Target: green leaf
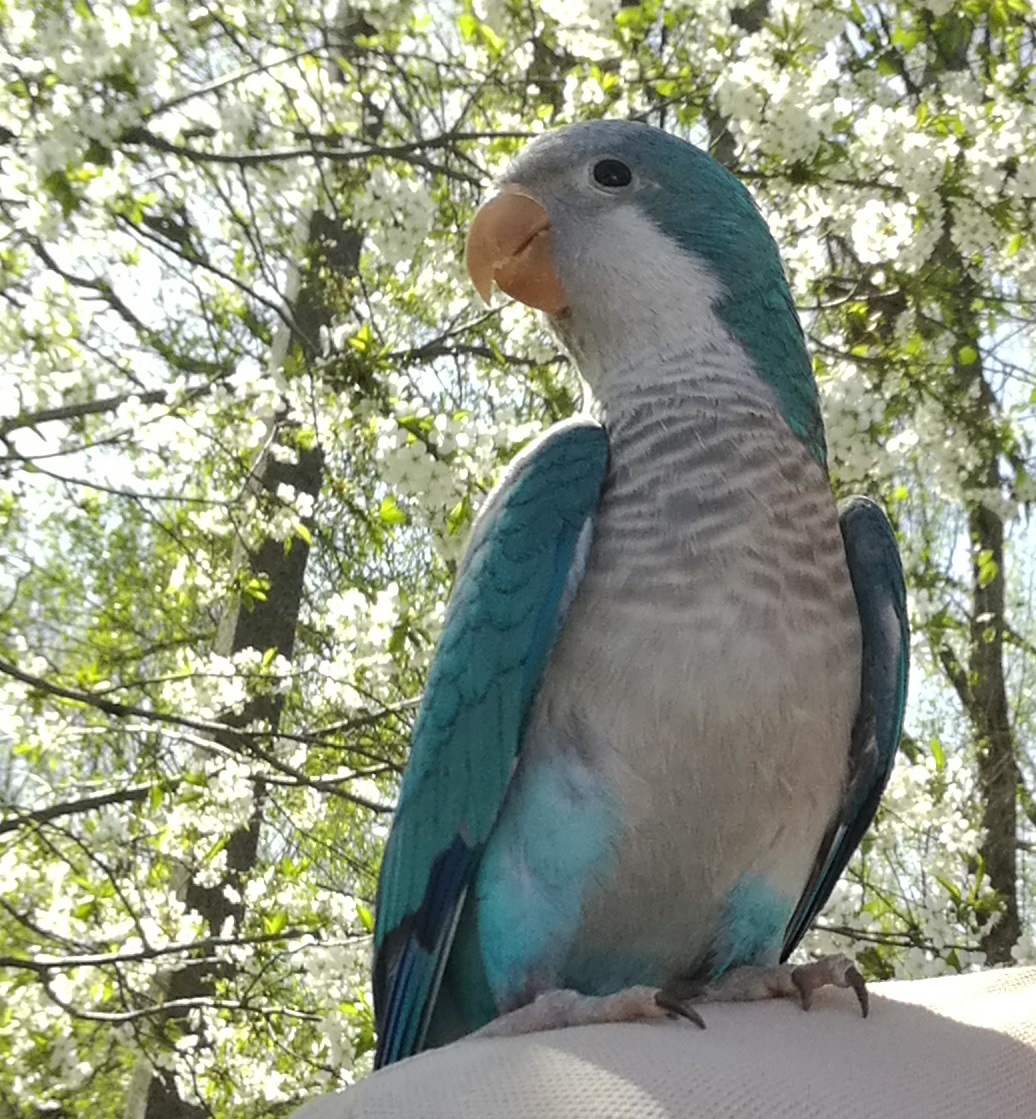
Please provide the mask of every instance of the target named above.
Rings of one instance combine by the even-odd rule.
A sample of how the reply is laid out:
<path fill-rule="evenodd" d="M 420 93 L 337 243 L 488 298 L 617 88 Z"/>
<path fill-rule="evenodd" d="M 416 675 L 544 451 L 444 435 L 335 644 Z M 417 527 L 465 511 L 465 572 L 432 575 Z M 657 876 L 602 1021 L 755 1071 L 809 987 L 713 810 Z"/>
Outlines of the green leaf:
<path fill-rule="evenodd" d="M 961 364 L 965 366 L 973 365 L 977 363 L 979 356 L 978 350 L 969 344 L 960 348 L 958 352 L 958 358 Z"/>
<path fill-rule="evenodd" d="M 382 524 L 393 527 L 403 525 L 408 522 L 408 516 L 400 507 L 392 495 L 383 499 L 379 508 L 379 518 Z"/>
<path fill-rule="evenodd" d="M 479 29 L 479 34 L 486 46 L 494 57 L 499 57 L 503 52 L 505 45 L 504 40 L 497 35 L 487 24 L 481 23 Z"/>
<path fill-rule="evenodd" d="M 357 352 L 362 354 L 370 350 L 373 342 L 373 336 L 369 323 L 364 323 L 356 333 L 348 339 L 347 343 L 348 347 Z"/>
<path fill-rule="evenodd" d="M 465 497 L 455 506 L 449 512 L 447 518 L 447 526 L 449 535 L 456 535 L 466 524 L 470 518 L 471 514 L 471 507 L 469 499 Z"/>
<path fill-rule="evenodd" d="M 998 566 L 990 550 L 982 550 L 977 557 L 976 564 L 978 583 L 980 588 L 985 588 L 996 579 L 999 571 Z"/>
<path fill-rule="evenodd" d="M 941 773 L 945 768 L 946 760 L 944 751 L 938 739 L 933 736 L 929 743 L 929 748 L 936 765 L 936 770 Z"/>
<path fill-rule="evenodd" d="M 892 76 L 898 76 L 901 72 L 901 66 L 897 53 L 889 49 L 877 58 L 877 68 L 880 74 L 887 77 Z"/>
<path fill-rule="evenodd" d="M 394 626 L 388 644 L 389 651 L 395 655 L 402 653 L 405 647 L 407 636 L 409 632 L 409 623 L 405 620 Z"/>
<path fill-rule="evenodd" d="M 640 31 L 644 31 L 646 24 L 646 14 L 644 6 L 639 4 L 621 7 L 614 17 L 614 24 L 619 28 Z"/>
<path fill-rule="evenodd" d="M 900 27 L 893 31 L 891 38 L 894 44 L 906 53 L 913 49 L 921 42 L 924 37 L 923 33 L 920 29 L 914 28 L 908 29 Z"/>
<path fill-rule="evenodd" d="M 95 139 L 91 139 L 84 155 L 84 161 L 100 166 L 112 166 L 113 160 L 111 148 L 103 144 L 99 141 Z"/>
<path fill-rule="evenodd" d="M 49 173 L 42 181 L 43 188 L 56 199 L 61 206 L 64 216 L 68 216 L 79 206 L 79 199 L 72 187 L 70 180 L 65 171 L 60 170 Z"/>
<path fill-rule="evenodd" d="M 288 915 L 282 911 L 264 919 L 264 926 L 267 933 L 271 935 L 276 935 L 282 932 L 288 925 Z"/>
<path fill-rule="evenodd" d="M 461 15 L 457 21 L 457 26 L 464 41 L 470 44 L 480 43 L 486 47 L 489 53 L 495 57 L 499 57 L 502 53 L 505 45 L 503 41 L 491 27 L 481 21 L 469 11 Z"/>
<path fill-rule="evenodd" d="M 936 876 L 936 881 L 941 885 L 948 895 L 954 902 L 959 904 L 962 899 L 962 894 L 959 886 L 952 882 L 941 876 Z"/>
<path fill-rule="evenodd" d="M 242 590 L 243 597 L 254 601 L 265 602 L 268 596 L 268 580 L 263 577 L 253 577 L 247 580 Z"/>
<path fill-rule="evenodd" d="M 356 910 L 358 918 L 362 926 L 367 933 L 373 933 L 375 925 L 375 921 L 373 911 L 368 907 L 357 901 Z"/>

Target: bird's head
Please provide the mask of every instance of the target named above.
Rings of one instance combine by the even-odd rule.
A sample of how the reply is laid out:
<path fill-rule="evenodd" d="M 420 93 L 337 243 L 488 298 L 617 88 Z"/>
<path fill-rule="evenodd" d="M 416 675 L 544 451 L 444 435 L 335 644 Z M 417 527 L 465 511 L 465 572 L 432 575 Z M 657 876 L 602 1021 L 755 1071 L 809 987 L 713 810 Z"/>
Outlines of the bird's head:
<path fill-rule="evenodd" d="M 478 291 L 488 300 L 494 284 L 526 305 L 543 310 L 593 392 L 606 406 L 627 388 L 657 377 L 661 368 L 689 370 L 716 362 L 740 361 L 747 373 L 768 383 L 784 416 L 821 462 L 825 447 L 815 381 L 777 248 L 760 213 L 744 186 L 705 152 L 648 124 L 597 120 L 548 133 L 531 144 L 502 179 L 499 193 L 479 210 L 468 236 L 468 269 Z"/>

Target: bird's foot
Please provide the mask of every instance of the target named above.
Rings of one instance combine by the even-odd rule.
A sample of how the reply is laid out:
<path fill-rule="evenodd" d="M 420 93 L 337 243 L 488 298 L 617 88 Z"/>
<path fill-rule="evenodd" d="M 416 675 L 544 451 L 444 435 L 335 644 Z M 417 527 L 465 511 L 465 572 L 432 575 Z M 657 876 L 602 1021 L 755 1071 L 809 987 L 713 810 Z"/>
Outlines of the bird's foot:
<path fill-rule="evenodd" d="M 804 965 L 746 966 L 732 970 L 713 983 L 703 985 L 676 980 L 660 990 L 649 986 L 632 987 L 607 996 L 587 996 L 570 989 L 556 989 L 541 993 L 531 1003 L 502 1015 L 471 1035 L 475 1037 L 505 1037 L 582 1025 L 683 1017 L 703 1029 L 706 1024 L 693 1004 L 706 1002 L 749 1001 L 783 997 L 796 998 L 806 1011 L 810 1008 L 814 992 L 825 985 L 851 989 L 855 992 L 864 1018 L 869 1014 L 869 996 L 865 983 L 854 962 L 845 956 L 836 955 L 821 958 Z"/>
<path fill-rule="evenodd" d="M 684 1017 L 702 1028 L 705 1022 L 691 1005 L 668 1006 L 658 1002 L 658 988 L 647 986 L 636 986 L 605 996 L 587 996 L 571 989 L 556 989 L 541 993 L 531 1003 L 502 1015 L 471 1035 L 475 1037 L 502 1037 L 582 1025 Z"/>
<path fill-rule="evenodd" d="M 714 982 L 703 986 L 677 982 L 667 985 L 658 995 L 660 1004 L 676 1012 L 690 1002 L 752 1001 L 771 998 L 788 997 L 797 999 L 804 1010 L 810 1009 L 814 992 L 826 985 L 850 989 L 855 992 L 864 1018 L 869 1013 L 869 995 L 863 978 L 852 960 L 840 954 L 821 958 L 804 965 L 746 966 L 733 969 Z"/>

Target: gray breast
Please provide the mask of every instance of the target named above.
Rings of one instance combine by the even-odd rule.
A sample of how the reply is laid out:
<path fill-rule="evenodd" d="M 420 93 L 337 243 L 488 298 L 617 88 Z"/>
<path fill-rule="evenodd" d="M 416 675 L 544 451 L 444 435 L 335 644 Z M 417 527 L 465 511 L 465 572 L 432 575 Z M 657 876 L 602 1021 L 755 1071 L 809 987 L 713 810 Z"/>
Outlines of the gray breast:
<path fill-rule="evenodd" d="M 834 505 L 826 477 L 763 394 L 743 394 L 743 379 L 690 389 L 677 401 L 644 398 L 609 422 L 611 465 L 587 569 L 537 702 L 523 754 L 533 763 L 537 752 L 576 742 L 586 766 L 604 774 L 619 800 L 621 821 L 608 880 L 586 894 L 579 943 L 573 948 L 574 969 L 622 944 L 673 972 L 690 971 L 708 951 L 725 897 L 744 874 L 760 875 L 794 904 L 838 800 L 858 697 L 860 666 L 859 626 Z"/>

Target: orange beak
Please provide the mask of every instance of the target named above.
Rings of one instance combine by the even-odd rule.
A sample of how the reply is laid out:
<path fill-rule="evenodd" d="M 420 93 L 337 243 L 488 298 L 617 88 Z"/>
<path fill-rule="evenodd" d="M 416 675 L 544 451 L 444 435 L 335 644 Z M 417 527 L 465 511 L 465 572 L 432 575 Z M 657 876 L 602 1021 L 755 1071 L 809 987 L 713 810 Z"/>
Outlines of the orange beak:
<path fill-rule="evenodd" d="M 523 303 L 552 315 L 560 314 L 567 308 L 567 300 L 553 265 L 551 249 L 550 219 L 541 203 L 517 187 L 509 186 L 479 209 L 468 233 L 466 253 L 467 268 L 474 285 L 485 302 L 490 301 L 494 282 L 506 293 Z"/>

